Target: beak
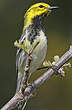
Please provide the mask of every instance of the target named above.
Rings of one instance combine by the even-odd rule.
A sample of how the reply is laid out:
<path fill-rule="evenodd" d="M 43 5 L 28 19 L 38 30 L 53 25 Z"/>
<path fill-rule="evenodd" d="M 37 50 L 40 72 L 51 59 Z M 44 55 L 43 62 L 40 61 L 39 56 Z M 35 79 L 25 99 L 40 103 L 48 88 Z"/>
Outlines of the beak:
<path fill-rule="evenodd" d="M 50 11 L 52 10 L 60 7 L 57 6 L 52 6 L 47 9 Z"/>

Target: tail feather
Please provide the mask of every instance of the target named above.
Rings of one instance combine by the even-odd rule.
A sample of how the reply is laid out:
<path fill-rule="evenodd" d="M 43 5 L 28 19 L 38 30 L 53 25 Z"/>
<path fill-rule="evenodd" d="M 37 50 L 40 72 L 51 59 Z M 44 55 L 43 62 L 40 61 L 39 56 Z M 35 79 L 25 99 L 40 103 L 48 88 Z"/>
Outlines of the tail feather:
<path fill-rule="evenodd" d="M 17 85 L 16 93 L 18 93 L 20 91 L 21 87 L 21 83 L 23 79 L 23 74 L 19 72 L 18 72 Z M 23 99 L 19 101 L 17 105 L 18 109 L 19 110 L 25 107 L 26 103 L 24 99 Z"/>
<path fill-rule="evenodd" d="M 23 78 L 23 74 L 19 72 L 18 72 L 17 85 L 16 93 L 20 91 L 21 87 L 21 83 Z"/>

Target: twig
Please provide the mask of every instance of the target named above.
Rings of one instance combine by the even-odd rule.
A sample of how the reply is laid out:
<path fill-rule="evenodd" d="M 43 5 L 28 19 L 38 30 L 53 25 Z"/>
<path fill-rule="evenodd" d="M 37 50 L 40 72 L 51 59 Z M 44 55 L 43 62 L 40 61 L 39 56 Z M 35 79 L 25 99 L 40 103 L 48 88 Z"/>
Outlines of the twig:
<path fill-rule="evenodd" d="M 27 87 L 24 92 L 24 95 L 20 93 L 16 94 L 3 108 L 0 110 L 10 110 L 14 108 L 18 102 L 24 98 L 28 98 L 29 96 L 29 99 L 31 95 L 35 90 L 36 92 L 36 89 L 40 87 L 46 80 L 50 79 L 51 75 L 52 77 L 54 73 L 54 70 L 52 69 L 50 69 L 46 72 L 36 80 L 32 83 L 32 85 Z M 66 52 L 59 60 L 55 65 L 55 69 L 57 69 L 57 70 L 61 68 L 66 62 L 72 58 L 72 45 L 69 50 L 69 51 Z"/>
<path fill-rule="evenodd" d="M 27 83 L 29 75 L 30 65 L 32 58 L 32 57 L 29 53 L 26 61 L 26 64 L 24 72 L 24 76 L 22 81 L 22 85 L 21 90 L 23 94 L 26 87 L 27 87 Z"/>

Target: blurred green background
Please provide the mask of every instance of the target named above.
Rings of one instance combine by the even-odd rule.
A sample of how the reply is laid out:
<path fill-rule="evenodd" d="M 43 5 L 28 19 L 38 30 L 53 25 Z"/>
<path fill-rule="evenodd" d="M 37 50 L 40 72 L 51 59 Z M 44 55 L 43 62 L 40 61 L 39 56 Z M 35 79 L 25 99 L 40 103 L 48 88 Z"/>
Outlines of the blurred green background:
<path fill-rule="evenodd" d="M 68 50 L 70 45 L 72 42 L 72 0 L 30 0 L 0 0 L 0 108 L 8 101 L 12 98 L 15 93 L 16 87 L 16 82 L 17 76 L 15 64 L 16 60 L 16 49 L 14 46 L 14 41 L 20 38 L 23 24 L 23 17 L 27 9 L 33 4 L 37 2 L 45 2 L 50 4 L 51 5 L 55 5 L 60 7 L 60 8 L 52 12 L 50 16 L 49 17 L 45 19 L 45 24 L 46 32 L 48 39 L 48 51 L 46 59 L 50 60 L 51 61 L 53 60 L 53 56 L 57 55 L 61 56 Z M 37 96 L 29 100 L 25 110 L 72 110 L 72 69 L 70 68 L 66 69 L 65 70 L 66 74 L 65 78 L 61 78 L 60 76 L 54 76 L 49 80 L 44 83 L 40 88 L 37 93 Z M 39 74 L 36 74 L 37 72 L 31 76 L 31 82 L 41 75 L 42 72 L 38 71 Z M 71 62 L 72 64 L 72 59 Z"/>

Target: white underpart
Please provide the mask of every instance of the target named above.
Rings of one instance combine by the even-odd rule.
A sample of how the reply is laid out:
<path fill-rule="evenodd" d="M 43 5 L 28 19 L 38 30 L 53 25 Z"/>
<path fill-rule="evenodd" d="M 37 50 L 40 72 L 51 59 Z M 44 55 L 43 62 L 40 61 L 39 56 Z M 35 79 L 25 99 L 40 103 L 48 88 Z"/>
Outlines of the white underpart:
<path fill-rule="evenodd" d="M 38 67 L 39 69 L 40 64 L 41 65 L 45 58 L 47 49 L 47 40 L 45 35 L 43 31 L 40 31 L 40 36 L 38 36 L 38 39 L 40 39 L 40 43 L 38 45 L 35 49 L 32 55 L 33 59 L 33 61 L 31 63 L 31 67 L 30 71 L 31 73 L 34 72 Z"/>

